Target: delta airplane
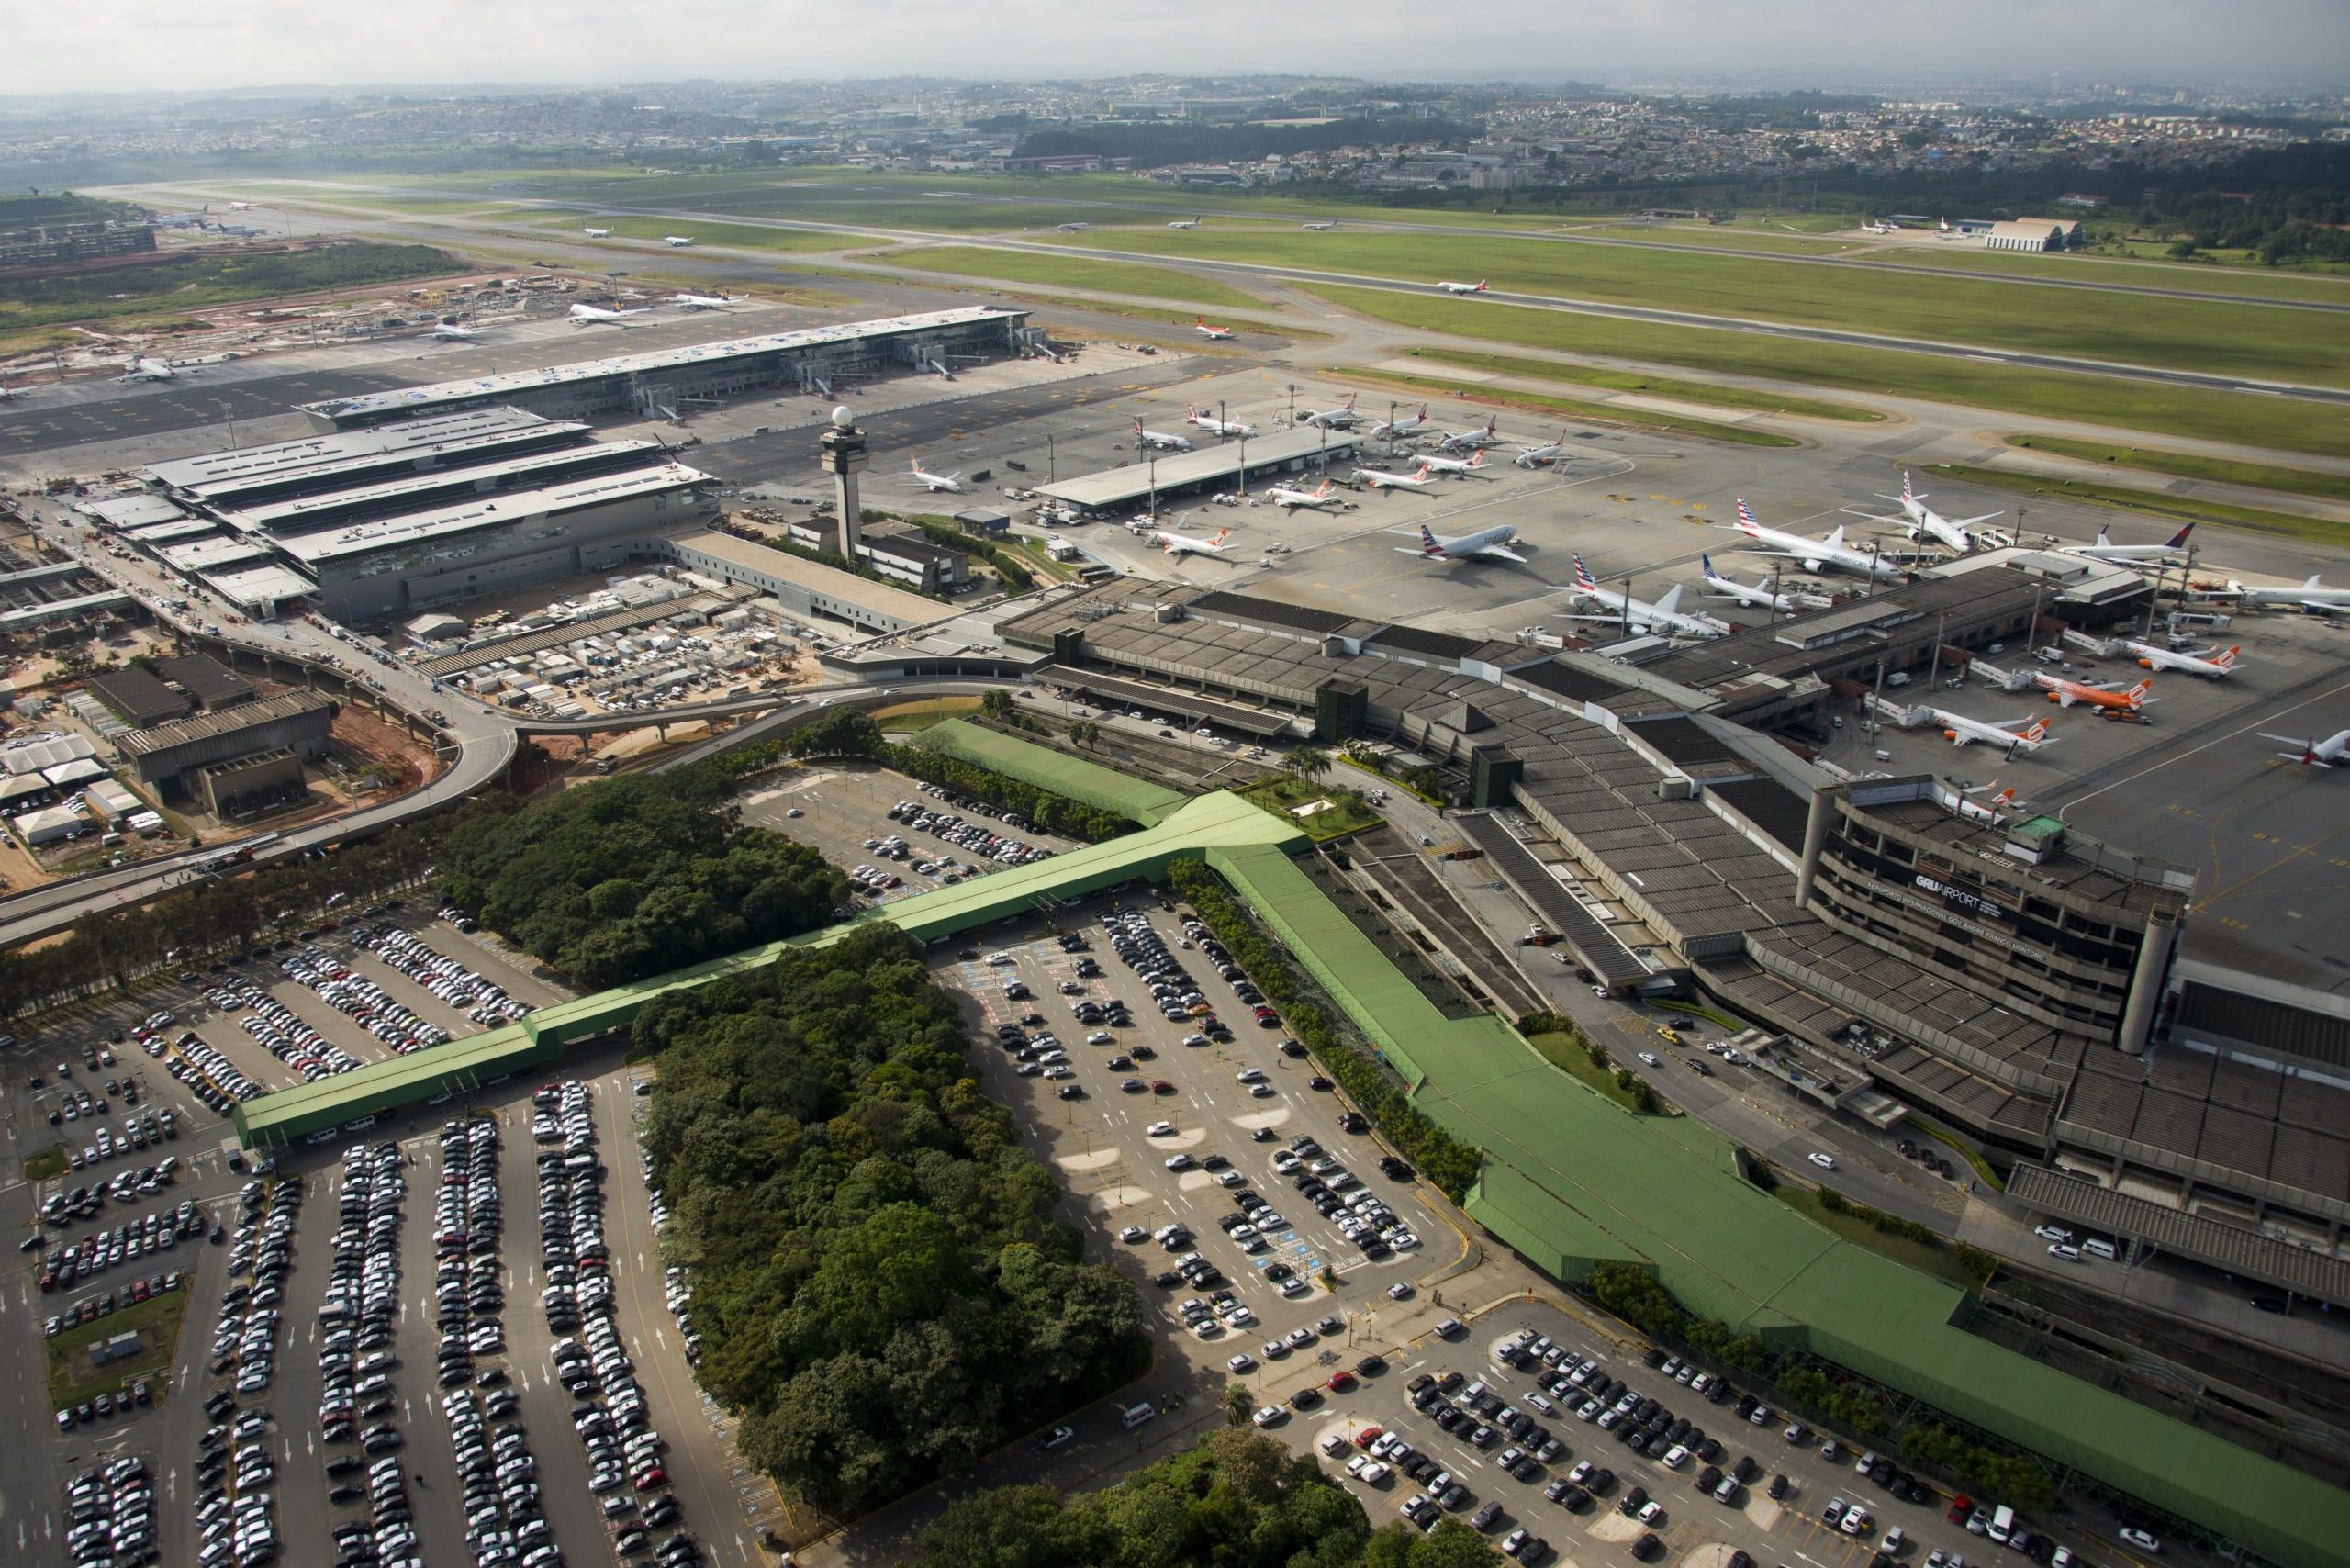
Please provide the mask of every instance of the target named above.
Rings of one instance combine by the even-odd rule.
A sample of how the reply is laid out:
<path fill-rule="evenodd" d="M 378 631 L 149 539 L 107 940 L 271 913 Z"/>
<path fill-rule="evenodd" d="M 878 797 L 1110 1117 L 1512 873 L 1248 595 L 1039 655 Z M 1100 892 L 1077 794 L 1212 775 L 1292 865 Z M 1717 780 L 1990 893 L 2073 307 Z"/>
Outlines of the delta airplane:
<path fill-rule="evenodd" d="M 2350 610 L 2350 588 L 2323 587 L 2319 575 L 2313 575 L 2297 588 L 2250 588 L 2231 579 L 2229 586 L 2238 596 L 2241 608 L 2272 607 L 2299 608 L 2310 613 L 2329 614 Z"/>
<path fill-rule="evenodd" d="M 1762 585 L 1750 586 L 1718 573 L 1711 564 L 1709 554 L 1700 554 L 1703 580 L 1712 591 L 1710 597 L 1731 599 L 1743 604 L 1793 614 L 1802 610 L 1830 608 L 1833 601 L 1825 596 L 1793 590 L 1785 590 L 1775 593 Z"/>
<path fill-rule="evenodd" d="M 127 373 L 115 378 L 118 382 L 157 381 L 174 379 L 178 374 L 177 368 L 165 362 L 147 356 L 133 356 Z"/>
<path fill-rule="evenodd" d="M 1490 479 L 1494 474 L 1484 465 L 1484 453 L 1480 449 L 1468 460 L 1431 455 L 1422 456 L 1423 468 L 1433 473 L 1464 477 L 1469 476 Z"/>
<path fill-rule="evenodd" d="M 1563 427 L 1557 440 L 1550 443 L 1520 450 L 1512 460 L 1516 465 L 1528 468 L 1551 465 L 1564 454 L 1568 437 L 1567 430 Z"/>
<path fill-rule="evenodd" d="M 1225 421 L 1204 413 L 1194 407 L 1187 406 L 1187 423 L 1220 437 L 1224 436 L 1254 437 L 1257 433 L 1255 427 L 1237 421 Z"/>
<path fill-rule="evenodd" d="M 1754 518 L 1741 497 L 1737 501 L 1739 522 L 1733 526 L 1749 539 L 1778 548 L 1754 553 L 1783 556 L 1802 563 L 1807 570 L 1816 572 L 1831 566 L 1866 576 L 1898 581 L 1903 572 L 1898 566 L 1842 543 L 1845 530 L 1841 524 L 1822 541 L 1763 527 Z"/>
<path fill-rule="evenodd" d="M 1326 232 L 1337 230 L 1339 226 L 1338 220 L 1326 220 L 1304 223 L 1301 227 L 1304 231 Z"/>
<path fill-rule="evenodd" d="M 1406 420 L 1376 422 L 1368 431 L 1367 440 L 1389 439 L 1414 431 L 1426 424 L 1428 420 L 1428 407 L 1425 402 L 1416 414 Z"/>
<path fill-rule="evenodd" d="M 1454 296 L 1463 296 L 1487 291 L 1487 283 L 1482 279 L 1473 285 L 1449 281 L 1439 281 L 1436 286 L 1439 290 Z"/>
<path fill-rule="evenodd" d="M 593 239 L 610 238 L 613 232 L 612 229 L 588 226 L 583 228 L 584 236 Z"/>
<path fill-rule="evenodd" d="M 1978 742 L 2005 746 L 2010 757 L 2019 750 L 2033 754 L 2050 742 L 2048 719 L 2042 717 L 2027 722 L 2021 719 L 1988 723 L 1935 708 L 1928 708 L 1925 712 L 1954 746 L 1961 747 Z M 2027 725 L 2020 731 L 2014 725 Z"/>
<path fill-rule="evenodd" d="M 1500 525 L 1459 537 L 1437 537 L 1424 523 L 1419 530 L 1421 543 L 1417 549 L 1399 545 L 1397 552 L 1429 561 L 1449 562 L 1475 558 L 1496 559 L 1518 565 L 1528 565 L 1528 558 L 1508 547 L 1516 542 L 1515 527 Z"/>
<path fill-rule="evenodd" d="M 1344 405 L 1336 409 L 1306 412 L 1298 421 L 1301 426 L 1337 430 L 1351 428 L 1362 418 L 1355 409 L 1358 395 L 1350 395 Z"/>
<path fill-rule="evenodd" d="M 2142 713 L 2152 686 L 2151 678 L 2142 678 L 2137 684 L 2122 691 L 2067 679 L 2037 670 L 2028 672 L 2036 687 L 2047 693 L 2048 700 L 2068 708 L 2079 702 L 2105 713 L 2135 715 Z"/>
<path fill-rule="evenodd" d="M 440 322 L 434 328 L 431 335 L 434 339 L 459 341 L 475 341 L 480 337 L 482 329 L 451 322 Z"/>
<path fill-rule="evenodd" d="M 1415 474 L 1409 476 L 1371 469 L 1357 469 L 1354 476 L 1375 490 L 1397 488 L 1421 488 L 1432 482 L 1430 470 L 1425 462 Z"/>
<path fill-rule="evenodd" d="M 2308 766 L 2329 768 L 2336 764 L 2350 761 L 2350 730 L 2344 730 L 2322 742 L 2312 738 L 2301 743 L 2300 751 L 2276 754 Z M 2265 734 L 2259 737 L 2293 744 L 2292 736 Z"/>
<path fill-rule="evenodd" d="M 616 309 L 582 303 L 574 303 L 568 308 L 567 318 L 575 327 L 599 324 L 624 325 L 623 319 L 645 313 L 646 308 Z"/>
<path fill-rule="evenodd" d="M 1195 330 L 1203 336 L 1214 341 L 1232 340 L 1237 336 L 1236 330 L 1229 327 L 1213 326 L 1204 322 L 1203 319 L 1195 318 Z"/>
<path fill-rule="evenodd" d="M 1465 450 L 1479 451 L 1499 443 L 1501 439 L 1496 432 L 1497 416 L 1489 416 L 1486 425 L 1480 429 L 1462 432 L 1449 432 L 1438 442 L 1439 449 L 1447 451 Z"/>
<path fill-rule="evenodd" d="M 1223 555 L 1230 547 L 1227 543 L 1232 531 L 1225 527 L 1211 539 L 1202 540 L 1190 535 L 1163 532 L 1154 532 L 1151 536 L 1152 543 L 1161 547 L 1164 553 L 1179 557 L 1192 554 Z"/>
<path fill-rule="evenodd" d="M 1138 417 L 1134 422 L 1133 432 L 1138 443 L 1145 448 L 1175 451 L 1191 451 L 1193 445 L 1189 439 L 1180 435 L 1150 431 L 1144 427 Z"/>
<path fill-rule="evenodd" d="M 1870 518 L 1876 521 L 1903 523 L 1912 542 L 1928 535 L 1958 554 L 1972 553 L 1977 543 L 1972 527 L 2004 514 L 1999 511 L 1962 520 L 1948 520 L 1923 504 L 1926 498 L 1914 492 L 1910 472 L 1903 469 L 1903 490 L 1898 497 L 1880 494 L 1878 498 L 1897 502 L 1901 510 L 1900 518 Z"/>
<path fill-rule="evenodd" d="M 1573 555 L 1575 573 L 1573 590 L 1578 599 L 1615 611 L 1607 615 L 1571 614 L 1564 618 L 1616 624 L 1628 621 L 1641 633 L 1663 631 L 1709 639 L 1725 634 L 1730 628 L 1708 616 L 1684 614 L 1676 610 L 1682 588 L 1676 584 L 1660 599 L 1652 603 L 1637 599 L 1626 591 L 1604 587 L 1593 577 L 1579 553 Z"/>
<path fill-rule="evenodd" d="M 742 301 L 736 297 L 718 297 L 684 293 L 672 297 L 670 303 L 688 311 L 724 310 Z"/>
<path fill-rule="evenodd" d="M 1200 229 L 1203 218 L 1196 216 L 1191 219 L 1171 221 L 1165 226 L 1170 230 L 1188 230 Z"/>
<path fill-rule="evenodd" d="M 2218 678 L 2227 677 L 2238 665 L 2241 650 L 2239 644 L 2212 657 L 2210 648 L 2190 653 L 2171 650 L 2125 639 L 2121 644 L 2143 667 L 2152 670 L 2177 670 Z"/>
<path fill-rule="evenodd" d="M 2003 790 L 1998 790 L 1998 780 L 1995 778 L 1987 784 L 1962 790 L 1956 807 L 1962 818 L 1981 822 L 1996 827 L 2003 824 L 2007 819 L 2001 815 L 1999 808 L 2005 807 L 2021 811 L 2026 803 L 2016 800 L 2014 786 Z M 1975 794 L 1992 791 L 1987 801 L 1977 803 L 1966 798 Z"/>
<path fill-rule="evenodd" d="M 1261 494 L 1259 499 L 1288 510 L 1303 508 L 1321 510 L 1337 509 L 1345 505 L 1343 498 L 1333 495 L 1331 482 L 1326 478 L 1317 490 L 1306 491 L 1278 484 Z"/>
<path fill-rule="evenodd" d="M 2189 522 L 2179 529 L 2170 540 L 2160 545 L 2120 545 L 2110 543 L 2108 529 L 2101 525 L 2097 540 L 2092 545 L 2065 547 L 2060 552 L 2114 564 L 2165 563 L 2176 560 L 2185 554 L 2194 523 Z"/>
<path fill-rule="evenodd" d="M 959 472 L 944 476 L 933 474 L 923 469 L 917 459 L 912 463 L 912 477 L 923 484 L 929 492 L 943 491 L 958 494 L 965 493 L 967 488 L 959 480 Z"/>

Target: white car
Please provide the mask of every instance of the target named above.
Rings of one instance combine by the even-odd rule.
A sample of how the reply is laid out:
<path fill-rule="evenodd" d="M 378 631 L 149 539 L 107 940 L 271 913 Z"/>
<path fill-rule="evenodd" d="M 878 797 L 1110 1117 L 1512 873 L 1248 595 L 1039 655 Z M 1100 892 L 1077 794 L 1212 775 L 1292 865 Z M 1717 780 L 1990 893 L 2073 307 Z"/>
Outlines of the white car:
<path fill-rule="evenodd" d="M 1821 1152 L 1812 1152 L 1807 1157 L 1810 1162 L 1822 1169 L 1831 1170 L 1837 1169 L 1837 1162 L 1832 1157 Z"/>
<path fill-rule="evenodd" d="M 2117 1530 L 2117 1536 L 2121 1540 L 2152 1555 L 2158 1555 L 2164 1551 L 2160 1540 L 2149 1532 L 2133 1527 L 2123 1527 Z"/>
<path fill-rule="evenodd" d="M 1281 1423 L 1288 1418 L 1290 1413 L 1284 1406 L 1273 1405 L 1258 1409 L 1252 1417 L 1253 1424 L 1259 1428 L 1267 1428 Z"/>
<path fill-rule="evenodd" d="M 1154 1137 L 1171 1136 L 1177 1131 L 1173 1123 L 1166 1121 L 1160 1121 L 1150 1125 L 1146 1130 L 1147 1136 Z"/>

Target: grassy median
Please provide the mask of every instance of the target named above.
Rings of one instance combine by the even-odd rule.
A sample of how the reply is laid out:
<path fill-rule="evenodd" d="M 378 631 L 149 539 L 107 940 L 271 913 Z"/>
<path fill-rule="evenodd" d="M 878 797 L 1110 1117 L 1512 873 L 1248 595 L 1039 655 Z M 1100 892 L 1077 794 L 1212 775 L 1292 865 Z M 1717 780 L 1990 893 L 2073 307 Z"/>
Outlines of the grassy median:
<path fill-rule="evenodd" d="M 2009 434 L 2004 439 L 2009 446 L 2097 463 L 2183 477 L 2339 500 L 2350 500 L 2350 476 L 2272 465 L 2230 460 L 2160 449 L 2032 434 Z"/>
<path fill-rule="evenodd" d="M 143 1377 L 151 1380 L 151 1392 L 159 1402 L 167 1391 L 167 1372 L 173 1363 L 189 1293 L 184 1289 L 165 1292 L 43 1341 L 51 1410 L 76 1406 L 100 1393 L 113 1393 Z M 140 1342 L 137 1355 L 94 1367 L 87 1353 L 91 1347 L 127 1332 L 137 1332 Z"/>
<path fill-rule="evenodd" d="M 1133 263 L 1101 261 L 1080 256 L 1060 257 L 973 246 L 907 247 L 878 252 L 870 259 L 910 269 L 1068 288 L 1080 288 L 1224 308 L 1263 308 L 1265 302 L 1239 290 L 1170 269 Z"/>
<path fill-rule="evenodd" d="M 1607 370 L 1515 356 L 1427 347 L 1407 350 L 1410 357 L 1472 369 L 1646 395 L 1729 409 L 1851 422 L 1881 422 L 1887 417 L 1877 410 L 1775 392 L 1668 378 L 1632 372 Z"/>
<path fill-rule="evenodd" d="M 1400 372 L 1369 371 L 1332 366 L 1321 373 L 1332 378 L 1393 386 L 1416 393 L 1458 398 L 1483 406 L 1496 406 L 1537 411 L 1569 420 L 1664 431 L 1748 446 L 1784 449 L 1802 445 L 1796 439 L 1775 433 L 1632 406 L 1576 400 L 1485 384 L 1470 384 Z"/>

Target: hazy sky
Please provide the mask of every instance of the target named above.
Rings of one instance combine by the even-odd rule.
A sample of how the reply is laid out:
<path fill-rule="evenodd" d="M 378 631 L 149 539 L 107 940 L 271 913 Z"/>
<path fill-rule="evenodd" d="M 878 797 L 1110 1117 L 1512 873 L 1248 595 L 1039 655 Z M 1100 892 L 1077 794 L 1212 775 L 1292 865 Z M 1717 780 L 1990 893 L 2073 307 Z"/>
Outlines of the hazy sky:
<path fill-rule="evenodd" d="M 1505 73 L 1526 79 L 1789 78 L 1831 85 L 1992 77 L 2133 81 L 2268 79 L 2328 85 L 2350 82 L 2350 0 L 1345 0 L 1340 4 L 1236 4 L 1229 0 L 680 0 L 667 6 L 592 0 L 403 0 L 357 6 L 278 0 L 216 6 L 174 0 L 97 0 L 40 5 L 20 0 L 11 13 L 0 92 L 222 87 L 290 83 L 638 82 L 700 76 L 751 77 L 1058 75 L 1143 72 L 1322 72 L 1423 80 Z"/>

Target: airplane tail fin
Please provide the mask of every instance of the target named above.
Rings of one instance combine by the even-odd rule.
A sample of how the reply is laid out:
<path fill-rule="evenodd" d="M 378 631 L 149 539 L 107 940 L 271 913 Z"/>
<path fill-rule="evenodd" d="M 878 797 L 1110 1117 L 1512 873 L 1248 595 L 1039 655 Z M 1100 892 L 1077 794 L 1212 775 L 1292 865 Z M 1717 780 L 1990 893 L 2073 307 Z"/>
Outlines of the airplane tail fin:
<path fill-rule="evenodd" d="M 2151 689 L 2152 682 L 2149 678 L 2143 678 L 2124 694 L 2132 709 L 2135 710 L 2142 707 Z"/>
<path fill-rule="evenodd" d="M 2110 546 L 2109 525 L 2100 524 L 2099 531 L 2092 547 L 2097 549 Z"/>
<path fill-rule="evenodd" d="M 2020 734 L 2020 740 L 2034 743 L 2041 741 L 2047 735 L 2050 726 L 2045 717 L 2037 720 Z"/>
<path fill-rule="evenodd" d="M 1842 546 L 1846 528 L 1840 523 L 1827 537 L 1823 543 L 1827 548 L 1832 550 Z"/>
<path fill-rule="evenodd" d="M 1343 407 L 1346 411 L 1350 412 L 1354 410 L 1359 393 L 1349 395 Z"/>
<path fill-rule="evenodd" d="M 1424 461 L 1414 476 L 1416 479 L 1425 480 L 1430 476 L 1431 469 L 1429 465 Z"/>
<path fill-rule="evenodd" d="M 1222 546 L 1230 536 L 1232 532 L 1230 527 L 1221 529 L 1218 532 L 1208 543 L 1208 547 L 1213 549 Z"/>
<path fill-rule="evenodd" d="M 1675 584 L 1654 605 L 1655 611 L 1661 617 L 1668 617 L 1675 613 L 1682 589 L 1681 585 Z"/>
<path fill-rule="evenodd" d="M 2314 574 L 2302 584 L 2302 591 L 2309 592 L 2322 590 L 2322 574 Z"/>
<path fill-rule="evenodd" d="M 1496 434 L 1497 423 L 1497 415 L 1490 415 L 1483 432 L 1490 437 Z"/>
<path fill-rule="evenodd" d="M 1595 590 L 1597 585 L 1588 569 L 1587 565 L 1578 552 L 1573 554 L 1574 583 L 1578 588 L 1587 591 Z"/>
<path fill-rule="evenodd" d="M 1903 472 L 1903 483 L 1902 500 L 1912 501 L 1923 498 L 1914 492 L 1910 472 L 1905 468 Z"/>
<path fill-rule="evenodd" d="M 1759 535 L 1760 526 L 1751 513 L 1742 496 L 1736 500 L 1736 509 L 1739 521 L 1738 525 L 1740 532 L 1751 536 Z"/>
<path fill-rule="evenodd" d="M 1420 525 L 1419 532 L 1423 546 L 1423 554 L 1432 557 L 1441 557 L 1445 553 L 1427 525 L 1424 523 Z"/>
<path fill-rule="evenodd" d="M 2211 662 L 2222 670 L 2232 668 L 2238 661 L 2241 650 L 2240 645 L 2232 645 L 2223 653 L 2215 657 Z"/>
<path fill-rule="evenodd" d="M 1486 290 L 1487 284 L 1485 279 L 1482 278 L 1476 286 L 1478 291 L 1482 292 Z"/>
<path fill-rule="evenodd" d="M 2183 526 L 2165 544 L 2166 549 L 2178 550 L 2186 548 L 2194 525 L 2191 521 Z"/>
<path fill-rule="evenodd" d="M 1717 573 L 1711 563 L 1709 554 L 1701 553 L 1701 567 L 1703 576 L 1708 578 L 1716 577 Z"/>
<path fill-rule="evenodd" d="M 1133 431 L 1138 441 L 1143 435 L 1143 421 L 1138 415 L 1133 421 Z"/>

